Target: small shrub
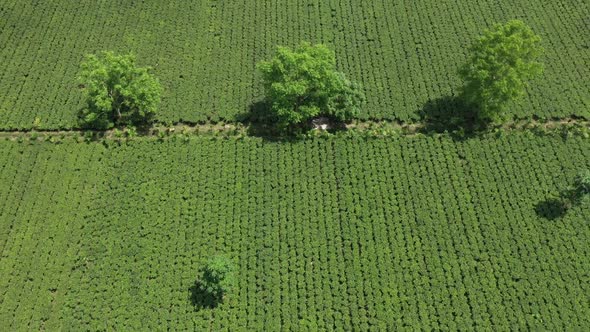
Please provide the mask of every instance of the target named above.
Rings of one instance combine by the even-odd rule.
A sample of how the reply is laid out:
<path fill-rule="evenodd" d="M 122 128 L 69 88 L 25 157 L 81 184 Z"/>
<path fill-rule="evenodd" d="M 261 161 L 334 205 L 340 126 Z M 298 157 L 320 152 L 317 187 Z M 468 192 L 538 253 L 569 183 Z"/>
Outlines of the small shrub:
<path fill-rule="evenodd" d="M 583 204 L 590 199 L 590 170 L 586 169 L 578 172 L 574 178 L 573 184 L 562 191 L 560 196 L 564 203 L 568 209 L 574 206 Z"/>
<path fill-rule="evenodd" d="M 86 142 L 91 142 L 94 138 L 94 133 L 91 131 L 85 131 L 83 135 L 85 143 Z"/>
<path fill-rule="evenodd" d="M 158 138 L 158 140 L 163 141 L 167 135 L 166 131 L 161 129 L 162 128 L 157 128 L 156 130 L 156 134 Z"/>
<path fill-rule="evenodd" d="M 234 275 L 234 267 L 230 259 L 224 256 L 214 256 L 201 268 L 200 273 L 201 274 L 198 280 L 198 286 L 205 294 L 210 296 L 212 301 L 221 301 L 225 295 L 233 288 L 235 282 Z"/>
<path fill-rule="evenodd" d="M 129 126 L 125 128 L 125 133 L 127 137 L 131 139 L 137 137 L 138 135 L 138 133 L 136 127 L 132 126 Z"/>
<path fill-rule="evenodd" d="M 574 185 L 572 189 L 573 195 L 573 200 L 576 204 L 580 204 L 584 203 L 590 199 L 590 170 L 588 169 L 582 171 L 577 174 L 574 180 Z"/>
<path fill-rule="evenodd" d="M 41 125 L 41 119 L 39 117 L 35 117 L 34 122 L 33 120 L 32 128 L 35 129 L 39 129 L 39 128 Z"/>

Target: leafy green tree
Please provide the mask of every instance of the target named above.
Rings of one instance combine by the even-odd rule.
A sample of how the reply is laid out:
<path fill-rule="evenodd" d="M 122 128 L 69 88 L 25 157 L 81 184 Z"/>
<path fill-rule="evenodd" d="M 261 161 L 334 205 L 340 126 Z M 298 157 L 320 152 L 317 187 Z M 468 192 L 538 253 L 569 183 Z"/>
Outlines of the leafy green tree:
<path fill-rule="evenodd" d="M 577 205 L 581 205 L 590 200 L 590 169 L 586 169 L 581 171 L 575 176 L 573 185 L 569 186 L 565 189 L 561 191 L 559 200 L 561 203 L 561 209 L 563 214 L 569 209 Z"/>
<path fill-rule="evenodd" d="M 271 61 L 263 61 L 258 64 L 258 68 L 262 75 L 267 99 L 273 114 L 277 119 L 280 126 L 284 128 L 305 122 L 317 116 L 327 116 L 340 121 L 348 121 L 360 114 L 361 106 L 365 99 L 360 86 L 346 78 L 343 73 L 336 71 L 335 53 L 322 44 L 314 45 L 307 43 L 301 43 L 295 50 L 285 47 L 278 47 L 276 56 Z"/>
<path fill-rule="evenodd" d="M 87 108 L 81 113 L 81 121 L 84 126 L 99 129 L 106 129 L 118 125 L 125 125 L 129 124 L 142 125 L 152 121 L 160 101 L 161 87 L 158 80 L 149 73 L 150 67 L 137 67 L 135 55 L 117 55 L 111 52 L 104 52 L 99 55 L 87 55 L 81 66 L 80 80 L 82 84 L 87 101 Z"/>
<path fill-rule="evenodd" d="M 590 200 L 590 170 L 587 169 L 582 171 L 577 174 L 574 180 L 574 186 L 572 189 L 573 197 L 572 201 L 577 204 L 580 204 Z"/>
<path fill-rule="evenodd" d="M 217 302 L 222 300 L 224 295 L 232 289 L 235 284 L 234 267 L 230 259 L 224 256 L 214 256 L 200 269 L 201 275 L 197 282 L 200 289 L 205 295 L 210 297 L 212 301 Z"/>
<path fill-rule="evenodd" d="M 512 20 L 503 25 L 497 24 L 490 30 L 486 30 L 483 35 L 470 47 L 471 56 L 459 72 L 464 82 L 462 94 L 466 101 L 477 108 L 479 119 L 498 120 L 509 103 L 523 94 L 528 80 L 542 73 L 544 67 L 537 60 L 544 50 L 540 45 L 541 39 L 524 23 L 519 20 Z"/>

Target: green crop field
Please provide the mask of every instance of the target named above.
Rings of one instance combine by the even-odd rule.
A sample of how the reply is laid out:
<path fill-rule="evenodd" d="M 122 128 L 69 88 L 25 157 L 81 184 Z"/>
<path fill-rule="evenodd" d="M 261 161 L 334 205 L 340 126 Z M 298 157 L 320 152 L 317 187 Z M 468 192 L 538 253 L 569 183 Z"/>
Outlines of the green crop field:
<path fill-rule="evenodd" d="M 270 142 L 252 137 L 239 140 L 193 137 L 188 140 L 141 140 L 124 143 L 75 143 L 66 139 L 61 143 L 0 141 L 0 330 L 196 330 L 229 331 L 328 330 L 385 331 L 405 328 L 431 330 L 587 330 L 590 326 L 589 285 L 590 257 L 590 210 L 586 207 L 574 207 L 562 218 L 550 220 L 547 203 L 579 170 L 590 166 L 590 140 L 579 137 L 564 138 L 517 132 L 458 141 L 445 136 L 370 139 L 352 138 L 321 138 L 290 142 Z M 214 252 L 229 254 L 237 262 L 237 288 L 219 307 L 197 311 L 190 299 L 197 269 Z"/>
<path fill-rule="evenodd" d="M 0 331 L 164 331 L 590 331 L 590 2 L 586 0 L 248 0 L 0 0 Z M 85 57 L 109 51 L 104 58 Z"/>
<path fill-rule="evenodd" d="M 217 0 L 73 1 L 1 0 L 0 5 L 0 129 L 28 129 L 38 117 L 39 128 L 50 129 L 76 127 L 76 114 L 84 104 L 76 78 L 79 64 L 85 54 L 105 50 L 136 53 L 141 64 L 153 66 L 165 89 L 159 120 L 195 122 L 242 119 L 261 97 L 262 89 L 255 67 L 256 62 L 269 58 L 277 45 L 293 46 L 301 41 L 322 42 L 335 49 L 339 68 L 355 80 L 363 84 L 368 100 L 362 118 L 419 121 L 422 112 L 448 107 L 448 97 L 456 93 L 460 83 L 455 72 L 466 57 L 466 47 L 485 29 L 494 23 L 520 17 L 543 39 L 545 73 L 532 84 L 522 102 L 511 107 L 510 115 L 519 118 L 539 117 L 543 118 L 576 116 L 590 118 L 590 41 L 588 33 L 590 6 L 586 0 L 559 0 L 555 1 L 505 0 L 416 1 L 412 0 L 329 0 L 227 1 Z"/>

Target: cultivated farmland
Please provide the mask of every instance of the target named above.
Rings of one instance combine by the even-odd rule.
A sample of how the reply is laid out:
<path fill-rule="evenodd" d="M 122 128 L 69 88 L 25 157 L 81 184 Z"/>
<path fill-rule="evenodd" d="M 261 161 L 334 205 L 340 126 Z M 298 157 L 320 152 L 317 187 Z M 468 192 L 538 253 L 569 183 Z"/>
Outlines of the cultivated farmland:
<path fill-rule="evenodd" d="M 521 330 L 586 331 L 590 329 L 590 7 L 586 0 L 421 0 L 131 0 L 73 1 L 0 0 L 0 331 L 457 331 Z"/>
<path fill-rule="evenodd" d="M 590 210 L 576 207 L 559 220 L 549 220 L 551 205 L 546 204 L 577 171 L 590 166 L 590 145 L 588 139 L 514 133 L 459 141 L 443 136 L 370 139 L 334 138 L 275 143 L 253 138 L 241 139 L 142 140 L 128 143 L 75 143 L 66 139 L 61 144 L 0 141 L 0 252 L 0 326 L 2 330 L 161 330 L 359 330 L 440 329 L 444 330 L 521 329 L 577 330 L 589 327 L 588 291 Z M 223 252 L 236 258 L 238 289 L 218 308 L 197 310 L 190 299 L 197 269 L 211 253 Z"/>
<path fill-rule="evenodd" d="M 456 70 L 466 57 L 465 49 L 481 31 L 494 23 L 516 18 L 523 19 L 544 40 L 546 73 L 534 82 L 523 101 L 511 108 L 510 115 L 521 118 L 538 117 L 542 118 L 575 116 L 590 117 L 590 41 L 588 32 L 590 7 L 585 0 L 535 1 L 526 0 L 394 1 L 325 0 L 231 1 L 209 0 L 205 1 L 157 0 L 135 1 L 40 1 L 2 0 L 0 7 L 0 129 L 29 129 L 37 117 L 41 129 L 76 127 L 76 113 L 84 105 L 76 78 L 80 62 L 85 54 L 105 50 L 136 53 L 144 64 L 152 66 L 166 88 L 159 120 L 193 122 L 242 119 L 261 97 L 260 77 L 255 72 L 255 62 L 269 58 L 277 45 L 294 46 L 302 41 L 325 43 L 336 51 L 339 69 L 363 85 L 368 103 L 362 118 L 418 121 L 423 111 L 449 108 L 449 96 L 455 95 L 459 86 Z"/>

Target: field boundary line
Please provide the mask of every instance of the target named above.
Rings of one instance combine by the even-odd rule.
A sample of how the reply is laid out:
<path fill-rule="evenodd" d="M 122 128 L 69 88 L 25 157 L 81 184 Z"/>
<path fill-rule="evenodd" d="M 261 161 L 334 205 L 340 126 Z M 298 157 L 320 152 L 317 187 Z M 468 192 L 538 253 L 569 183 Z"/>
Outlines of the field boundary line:
<path fill-rule="evenodd" d="M 294 136 L 283 135 L 273 132 L 275 126 L 271 124 L 252 123 L 248 124 L 238 123 L 211 123 L 201 124 L 181 122 L 173 124 L 156 123 L 150 127 L 131 134 L 126 127 L 103 130 L 86 129 L 24 130 L 0 130 L 0 139 L 7 139 L 11 140 L 59 137 L 59 138 L 74 137 L 91 137 L 100 139 L 115 140 L 130 138 L 136 139 L 155 138 L 163 138 L 171 136 L 240 137 L 261 137 L 281 139 Z M 433 134 L 461 136 L 471 136 L 502 131 L 533 131 L 537 133 L 549 133 L 574 131 L 580 133 L 585 137 L 590 135 L 590 120 L 579 118 L 564 118 L 548 120 L 517 120 L 489 126 L 483 130 L 474 131 L 429 129 L 430 123 L 426 122 L 405 123 L 392 121 L 354 121 L 348 124 L 329 124 L 316 127 L 310 130 L 307 136 L 321 135 L 327 133 L 346 133 L 377 137 L 384 136 L 414 136 L 422 134 Z"/>

